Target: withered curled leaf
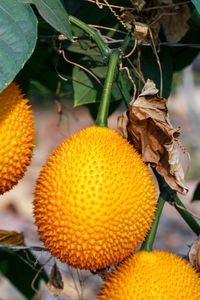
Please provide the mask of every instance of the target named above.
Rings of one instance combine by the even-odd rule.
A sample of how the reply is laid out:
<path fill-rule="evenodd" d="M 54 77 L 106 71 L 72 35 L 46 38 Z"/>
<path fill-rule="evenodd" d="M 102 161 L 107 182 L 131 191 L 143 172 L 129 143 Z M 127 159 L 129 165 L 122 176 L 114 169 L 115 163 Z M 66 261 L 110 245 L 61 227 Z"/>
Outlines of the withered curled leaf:
<path fill-rule="evenodd" d="M 140 22 L 135 22 L 134 30 L 133 34 L 135 38 L 136 39 L 138 44 L 141 44 L 144 40 L 145 42 L 146 37 L 148 33 L 148 29 L 149 29 L 147 25 Z"/>
<path fill-rule="evenodd" d="M 0 230 L 0 244 L 5 245 L 24 245 L 24 236 L 23 232 L 19 233 L 18 233 L 15 231 Z"/>
<path fill-rule="evenodd" d="M 49 293 L 53 294 L 56 297 L 58 297 L 61 293 L 64 287 L 63 280 L 62 281 L 62 276 L 58 267 L 56 263 L 55 262 L 51 270 L 50 277 L 48 284 L 48 289 Z"/>
<path fill-rule="evenodd" d="M 198 237 L 193 243 L 191 246 L 191 247 L 188 254 L 188 258 L 190 263 L 195 267 L 198 272 L 200 272 L 200 236 L 198 236 Z"/>
<path fill-rule="evenodd" d="M 173 128 L 170 122 L 166 101 L 166 99 L 158 96 L 158 91 L 155 86 L 154 82 L 148 79 L 141 93 L 134 103 L 130 103 L 131 107 L 121 116 L 119 117 L 118 126 L 123 135 L 129 142 L 133 144 L 136 149 L 141 155 L 145 163 L 150 163 L 151 167 L 155 168 L 159 174 L 163 176 L 170 187 L 180 193 L 185 194 L 189 191 L 185 184 L 184 179 L 184 173 L 180 161 L 178 151 L 176 147 L 176 143 L 179 139 L 180 133 L 180 128 Z"/>
<path fill-rule="evenodd" d="M 181 40 L 185 35 L 189 29 L 189 25 L 187 23 L 191 15 L 190 8 L 186 5 L 182 5 L 184 6 L 177 6 L 177 9 L 171 8 L 167 8 L 163 11 L 163 15 L 160 19 L 160 24 L 161 24 L 166 37 L 167 41 L 172 42 L 177 42 Z"/>
<path fill-rule="evenodd" d="M 134 7 L 136 7 L 138 11 L 141 11 L 145 5 L 147 3 L 143 0 L 131 0 L 132 3 Z"/>

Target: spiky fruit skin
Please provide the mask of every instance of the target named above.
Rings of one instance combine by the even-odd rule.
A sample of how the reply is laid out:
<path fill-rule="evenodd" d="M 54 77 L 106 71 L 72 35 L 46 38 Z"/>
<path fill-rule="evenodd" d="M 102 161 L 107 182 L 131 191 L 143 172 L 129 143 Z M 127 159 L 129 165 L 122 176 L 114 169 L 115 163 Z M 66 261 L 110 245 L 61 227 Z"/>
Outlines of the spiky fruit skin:
<path fill-rule="evenodd" d="M 0 195 L 11 189 L 23 176 L 25 172 L 27 167 L 30 163 L 31 158 L 33 153 L 34 141 L 34 133 L 33 118 L 32 113 L 29 108 L 31 107 L 27 105 L 28 100 L 23 98 L 21 91 L 16 83 L 12 82 L 0 95 L 0 165 Z"/>
<path fill-rule="evenodd" d="M 62 143 L 49 158 L 40 175 L 36 186 L 34 204 L 34 213 L 39 234 L 45 245 L 55 257 L 59 258 L 63 263 L 67 263 L 76 268 L 93 270 L 107 267 L 121 260 L 137 248 L 151 226 L 154 215 L 156 200 L 155 187 L 147 167 L 134 149 L 115 131 L 107 128 L 95 127 L 90 127 L 77 133 Z"/>
<path fill-rule="evenodd" d="M 108 275 L 108 278 L 105 282 L 98 297 L 99 300 L 144 300 L 148 299 L 153 300 L 200 300 L 200 280 L 198 275 L 192 266 L 186 263 L 183 259 L 178 257 L 175 255 L 162 251 L 155 251 L 152 252 L 140 251 L 130 257 L 123 262 L 114 270 Z"/>

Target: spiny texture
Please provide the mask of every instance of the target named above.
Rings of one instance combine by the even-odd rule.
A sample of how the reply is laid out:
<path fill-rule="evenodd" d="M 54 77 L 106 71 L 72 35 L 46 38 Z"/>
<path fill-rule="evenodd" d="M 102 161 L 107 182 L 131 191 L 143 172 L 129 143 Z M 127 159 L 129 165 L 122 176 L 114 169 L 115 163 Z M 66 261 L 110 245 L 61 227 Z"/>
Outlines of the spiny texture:
<path fill-rule="evenodd" d="M 76 268 L 85 269 L 95 269 L 104 268 L 120 261 L 137 248 L 150 228 L 154 215 L 156 200 L 155 187 L 147 167 L 134 149 L 115 131 L 107 128 L 91 127 L 79 132 L 62 143 L 49 158 L 40 175 L 36 185 L 34 205 L 34 213 L 39 234 L 45 245 L 51 251 L 52 255 Z"/>
<path fill-rule="evenodd" d="M 162 251 L 156 251 L 150 252 L 140 251 L 131 256 L 122 263 L 113 271 L 109 275 L 107 280 L 102 287 L 101 292 L 98 298 L 100 300 L 148 300 L 146 299 L 155 300 L 200 300 L 200 280 L 196 272 L 191 265 L 187 264 L 183 259 L 178 257 L 175 255 Z"/>
<path fill-rule="evenodd" d="M 34 134 L 33 119 L 32 112 L 28 109 L 31 107 L 27 105 L 28 100 L 23 98 L 21 91 L 17 85 L 17 84 L 13 82 L 0 94 L 0 164 L 0 194 L 2 194 L 10 189 L 22 178 L 24 174 L 32 156 L 32 150 L 34 146 Z"/>

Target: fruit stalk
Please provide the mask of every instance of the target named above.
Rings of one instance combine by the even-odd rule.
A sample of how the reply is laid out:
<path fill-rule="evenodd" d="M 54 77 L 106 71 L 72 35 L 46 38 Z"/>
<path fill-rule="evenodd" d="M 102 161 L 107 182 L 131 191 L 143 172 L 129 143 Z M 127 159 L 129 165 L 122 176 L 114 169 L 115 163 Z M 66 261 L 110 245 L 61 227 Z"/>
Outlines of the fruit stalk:
<path fill-rule="evenodd" d="M 160 176 L 154 169 L 154 173 L 157 179 L 159 185 L 160 191 L 160 195 L 158 200 L 157 205 L 155 216 L 152 226 L 141 247 L 141 250 L 144 250 L 151 253 L 152 249 L 156 234 L 160 218 L 166 200 L 167 201 L 170 197 L 171 199 L 170 189 L 169 187 L 162 176 Z"/>
<path fill-rule="evenodd" d="M 110 101 L 113 83 L 114 81 L 117 69 L 117 65 L 119 61 L 119 52 L 117 51 L 113 51 L 110 57 L 108 68 L 104 85 L 104 87 L 100 104 L 96 122 L 96 125 L 100 127 L 107 127 L 107 121 L 109 110 Z"/>
<path fill-rule="evenodd" d="M 141 247 L 141 250 L 144 250 L 151 253 L 152 249 L 156 234 L 160 218 L 165 202 L 165 197 L 167 196 L 163 193 L 166 193 L 164 192 L 160 194 L 157 204 L 156 213 L 151 229 L 148 234 L 146 238 Z"/>
<path fill-rule="evenodd" d="M 104 58 L 108 58 L 110 54 L 111 51 L 108 46 L 104 43 L 103 39 L 99 36 L 99 34 L 85 23 L 80 20 L 79 19 L 75 17 L 70 15 L 69 17 L 69 21 L 73 24 L 77 26 L 83 30 L 88 34 L 90 35 L 97 45 L 102 54 L 102 55 Z"/>
<path fill-rule="evenodd" d="M 200 226 L 187 210 L 181 209 L 180 206 L 184 208 L 186 208 L 185 207 L 175 192 L 168 185 L 165 181 L 163 177 L 158 174 L 154 168 L 154 173 L 158 181 L 159 186 L 160 190 L 160 195 L 157 204 L 157 208 L 154 220 L 151 229 L 146 237 L 146 238 L 142 245 L 141 250 L 145 250 L 149 252 L 153 250 L 152 249 L 156 234 L 160 218 L 165 201 L 169 202 L 169 203 L 174 205 L 176 209 L 180 214 L 185 221 L 195 234 L 199 235 L 200 233 Z M 175 205 L 177 204 L 178 206 Z"/>
<path fill-rule="evenodd" d="M 200 227 L 198 223 L 196 221 L 187 210 L 184 210 L 185 206 L 184 205 L 179 198 L 175 192 L 172 204 L 175 203 L 174 205 L 176 209 L 188 225 L 195 234 L 200 235 Z M 184 208 L 182 210 L 180 207 L 180 206 Z M 178 206 L 175 205 L 177 204 Z"/>

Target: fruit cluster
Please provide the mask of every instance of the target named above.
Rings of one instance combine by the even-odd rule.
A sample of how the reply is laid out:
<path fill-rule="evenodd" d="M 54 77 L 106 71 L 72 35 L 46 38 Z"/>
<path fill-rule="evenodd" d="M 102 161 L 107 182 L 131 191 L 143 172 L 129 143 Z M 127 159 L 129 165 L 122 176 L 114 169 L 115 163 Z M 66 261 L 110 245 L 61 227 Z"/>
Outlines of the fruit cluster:
<path fill-rule="evenodd" d="M 128 144 L 115 130 L 95 126 L 83 130 L 70 137 L 59 146 L 48 159 L 41 172 L 36 184 L 34 195 L 34 214 L 40 237 L 53 256 L 76 268 L 91 270 L 102 269 L 118 263 L 116 269 L 110 273 L 99 295 L 99 299 L 121 300 L 164 299 L 187 299 L 195 300 L 200 299 L 200 283 L 199 278 L 193 267 L 174 255 L 159 251 L 148 252 L 142 251 L 134 252 L 145 238 L 152 225 L 156 208 L 156 192 L 154 183 L 147 167 L 132 145 Z M 34 132 L 32 116 L 27 103 L 16 84 L 14 82 L 0 94 L 0 139 L 1 143 L 0 154 L 0 192 L 3 193 L 11 189 L 23 176 L 32 155 Z"/>

